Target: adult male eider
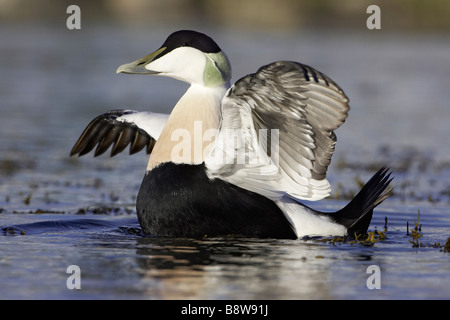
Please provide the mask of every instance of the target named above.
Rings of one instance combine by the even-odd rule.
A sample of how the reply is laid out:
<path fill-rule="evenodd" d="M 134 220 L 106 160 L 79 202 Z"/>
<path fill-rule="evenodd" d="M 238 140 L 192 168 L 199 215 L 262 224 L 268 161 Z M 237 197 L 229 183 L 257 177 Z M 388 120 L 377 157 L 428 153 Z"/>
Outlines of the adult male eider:
<path fill-rule="evenodd" d="M 162 75 L 185 81 L 191 85 L 176 105 L 170 115 L 124 110 L 113 110 L 99 116 L 88 125 L 72 149 L 71 155 L 88 153 L 97 145 L 95 156 L 103 153 L 112 145 L 111 157 L 120 152 L 130 144 L 130 154 L 137 152 L 145 147 L 150 155 L 147 169 L 137 197 L 137 217 L 144 232 L 154 236 L 193 237 L 232 235 L 267 238 L 296 238 L 308 235 L 349 235 L 366 233 L 374 210 L 389 194 L 390 173 L 387 168 L 380 169 L 349 204 L 337 212 L 320 212 L 302 204 L 300 200 L 321 200 L 330 194 L 330 186 L 325 176 L 336 142 L 334 131 L 345 121 L 349 110 L 348 99 L 340 87 L 327 76 L 311 67 L 296 62 L 284 61 L 273 62 L 242 78 L 230 87 L 231 71 L 230 63 L 215 41 L 206 35 L 195 31 L 182 30 L 172 33 L 159 49 L 139 60 L 119 66 L 117 73 Z"/>

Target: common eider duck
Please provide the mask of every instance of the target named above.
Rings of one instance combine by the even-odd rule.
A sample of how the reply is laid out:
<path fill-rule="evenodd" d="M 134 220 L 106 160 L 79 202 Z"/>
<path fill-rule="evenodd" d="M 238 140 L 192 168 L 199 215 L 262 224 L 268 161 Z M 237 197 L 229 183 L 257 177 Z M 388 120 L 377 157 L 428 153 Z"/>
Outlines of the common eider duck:
<path fill-rule="evenodd" d="M 296 239 L 305 236 L 340 236 L 366 233 L 371 220 L 373 209 L 388 197 L 391 172 L 388 168 L 380 168 L 350 203 L 337 212 L 321 212 L 305 205 L 301 201 L 317 201 L 330 195 L 330 185 L 325 176 L 336 144 L 335 130 L 346 120 L 349 109 L 349 100 L 340 87 L 326 75 L 307 65 L 290 61 L 277 61 L 261 67 L 256 73 L 246 75 L 231 86 L 231 68 L 228 58 L 212 38 L 196 31 L 184 30 L 172 33 L 159 49 L 136 61 L 122 65 L 117 69 L 118 73 L 167 76 L 189 83 L 188 89 L 168 115 L 145 111 L 113 110 L 99 116 L 90 122 L 72 149 L 71 155 L 84 155 L 96 147 L 95 156 L 102 154 L 112 145 L 111 156 L 121 152 L 130 144 L 130 155 L 145 148 L 150 158 L 136 201 L 137 216 L 143 231 L 148 235 L 174 237 L 205 237 L 233 235 L 248 237 Z"/>

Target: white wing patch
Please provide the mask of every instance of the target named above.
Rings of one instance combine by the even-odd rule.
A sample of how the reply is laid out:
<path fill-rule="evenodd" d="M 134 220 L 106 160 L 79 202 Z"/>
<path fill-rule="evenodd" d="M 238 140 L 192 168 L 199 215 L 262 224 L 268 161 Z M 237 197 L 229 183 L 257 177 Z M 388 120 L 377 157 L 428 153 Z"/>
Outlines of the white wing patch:
<path fill-rule="evenodd" d="M 138 127 L 143 130 L 150 135 L 153 139 L 158 140 L 159 137 L 170 115 L 165 114 L 150 112 L 135 112 L 129 113 L 124 114 L 115 120 L 124 122 L 134 124 Z"/>

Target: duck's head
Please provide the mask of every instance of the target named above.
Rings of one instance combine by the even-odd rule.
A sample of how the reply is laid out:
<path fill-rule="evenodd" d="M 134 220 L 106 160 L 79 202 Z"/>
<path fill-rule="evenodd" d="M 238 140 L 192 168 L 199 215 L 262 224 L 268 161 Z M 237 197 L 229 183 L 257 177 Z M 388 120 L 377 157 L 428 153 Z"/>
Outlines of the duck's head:
<path fill-rule="evenodd" d="M 195 31 L 185 30 L 181 30 L 171 34 L 159 49 L 136 61 L 122 65 L 117 69 L 116 73 L 141 74 L 146 74 L 167 76 L 193 84 L 199 84 L 204 86 L 211 87 L 222 85 L 226 85 L 231 80 L 231 67 L 228 59 L 213 39 L 206 35 Z"/>

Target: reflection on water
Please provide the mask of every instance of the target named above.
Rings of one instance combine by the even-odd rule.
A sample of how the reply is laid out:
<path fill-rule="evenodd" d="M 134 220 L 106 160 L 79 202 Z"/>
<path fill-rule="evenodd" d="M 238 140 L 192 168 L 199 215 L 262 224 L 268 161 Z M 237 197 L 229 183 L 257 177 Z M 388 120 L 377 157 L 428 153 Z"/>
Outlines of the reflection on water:
<path fill-rule="evenodd" d="M 348 197 L 358 189 L 358 181 L 365 180 L 382 165 L 393 166 L 396 186 L 395 195 L 376 210 L 370 229 L 383 230 L 384 217 L 388 217 L 388 240 L 369 246 L 298 240 L 265 240 L 232 238 L 182 239 L 163 239 L 143 236 L 136 219 L 134 205 L 147 160 L 144 154 L 130 156 L 69 158 L 70 149 L 89 120 L 105 111 L 122 107 L 168 113 L 187 86 L 171 79 L 118 75 L 114 73 L 118 65 L 141 57 L 157 48 L 171 30 L 163 29 L 151 31 L 96 27 L 76 33 L 51 27 L 15 28 L 4 27 L 0 31 L 1 38 L 0 91 L 3 121 L 0 127 L 0 269 L 0 298 L 69 298 L 96 299 L 100 298 L 175 299 L 308 299 L 449 298 L 449 254 L 442 251 L 450 229 L 448 206 L 450 199 L 450 147 L 448 143 L 450 115 L 448 108 L 450 80 L 449 42 L 447 38 L 391 36 L 371 38 L 368 34 L 351 34 L 313 31 L 273 38 L 269 47 L 266 35 L 232 34 L 216 30 L 208 32 L 218 40 L 232 62 L 235 80 L 274 60 L 296 60 L 313 66 L 329 75 L 342 86 L 351 100 L 351 109 L 347 123 L 337 131 L 338 144 L 329 175 L 336 199 L 310 204 L 322 210 L 336 210 L 344 206 Z M 406 221 L 413 226 L 419 208 L 421 212 L 422 247 L 413 249 L 406 232 Z M 382 273 L 382 290 L 369 290 L 366 285 L 369 265 L 379 265 Z M 66 268 L 74 263 L 81 268 L 81 290 L 68 290 Z"/>
<path fill-rule="evenodd" d="M 448 216 L 444 220 L 438 212 L 423 220 L 423 248 L 412 249 L 403 221 L 413 215 L 397 211 L 400 217 L 388 223 L 388 239 L 368 247 L 358 244 L 321 242 L 314 240 L 288 240 L 227 238 L 181 239 L 147 237 L 142 234 L 134 215 L 83 216 L 42 214 L 36 217 L 20 214 L 19 218 L 38 222 L 13 225 L 2 238 L 2 257 L 0 261 L 2 280 L 1 298 L 6 298 L 135 299 L 321 299 L 448 298 L 448 288 L 449 256 L 439 247 L 431 246 L 442 239 L 450 227 Z M 81 271 L 81 290 L 69 290 L 66 286 L 66 267 L 77 264 Z M 369 290 L 366 285 L 368 277 L 367 268 L 372 265 L 380 266 L 382 274 L 381 290 Z M 385 219 L 376 218 L 371 227 L 382 229 Z M 443 221 L 433 226 L 433 220 L 440 217 Z M 22 232 L 9 233 L 11 229 Z"/>
<path fill-rule="evenodd" d="M 296 246 L 297 250 L 293 251 L 291 246 L 293 243 L 226 238 L 228 239 L 212 239 L 195 241 L 177 240 L 158 241 L 145 239 L 139 241 L 137 252 L 139 266 L 146 270 L 144 277 L 160 281 L 156 287 L 150 287 L 146 290 L 146 294 L 158 296 L 162 298 L 170 298 L 231 299 L 288 299 L 315 296 L 327 297 L 329 294 L 326 279 L 330 269 L 314 262 L 319 250 L 310 249 L 308 245 Z"/>

